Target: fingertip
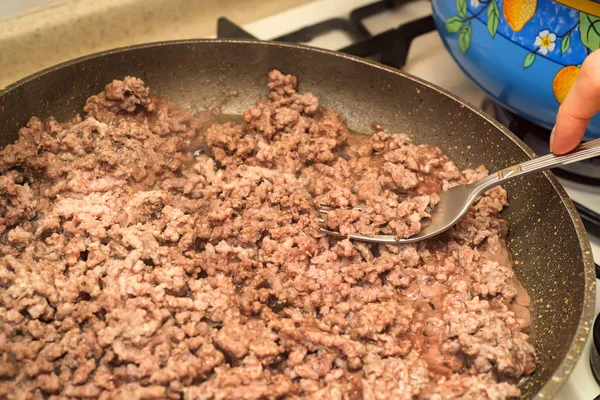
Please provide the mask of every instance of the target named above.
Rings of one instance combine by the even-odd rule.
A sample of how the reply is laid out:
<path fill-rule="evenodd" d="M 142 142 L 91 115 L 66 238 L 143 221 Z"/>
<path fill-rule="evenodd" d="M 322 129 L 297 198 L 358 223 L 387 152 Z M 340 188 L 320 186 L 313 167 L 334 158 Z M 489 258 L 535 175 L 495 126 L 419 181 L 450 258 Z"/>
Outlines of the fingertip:
<path fill-rule="evenodd" d="M 578 143 L 568 142 L 570 141 L 559 140 L 557 139 L 554 144 L 550 149 L 553 154 L 558 155 L 563 155 L 570 152 L 571 151 L 577 147 Z"/>
<path fill-rule="evenodd" d="M 558 155 L 562 155 L 567 153 L 571 151 L 577 147 L 580 143 L 584 133 L 577 131 L 571 131 L 565 134 L 561 134 L 561 133 L 558 129 L 555 133 L 554 137 L 550 145 L 550 150 L 553 154 Z"/>
<path fill-rule="evenodd" d="M 559 109 L 559 114 L 557 118 L 556 124 L 551 135 L 550 142 L 550 151 L 556 155 L 562 155 L 571 151 L 577 147 L 583 138 L 586 129 L 590 119 L 580 119 L 574 118 L 565 113 L 561 113 Z"/>

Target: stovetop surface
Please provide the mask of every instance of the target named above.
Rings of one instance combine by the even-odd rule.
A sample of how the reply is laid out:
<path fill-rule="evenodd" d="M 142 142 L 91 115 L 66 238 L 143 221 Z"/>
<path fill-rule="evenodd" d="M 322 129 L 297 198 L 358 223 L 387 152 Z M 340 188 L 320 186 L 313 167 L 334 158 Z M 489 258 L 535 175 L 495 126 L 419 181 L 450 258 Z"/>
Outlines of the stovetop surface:
<path fill-rule="evenodd" d="M 253 37 L 263 40 L 301 41 L 312 46 L 333 50 L 341 50 L 393 64 L 407 72 L 441 87 L 451 92 L 477 107 L 482 107 L 486 98 L 485 93 L 463 73 L 445 49 L 436 31 L 423 24 L 431 14 L 431 2 L 422 0 L 410 1 L 388 0 L 381 2 L 379 12 L 365 18 L 357 18 L 360 22 L 358 30 L 353 26 L 348 26 L 348 20 L 355 22 L 357 16 L 350 17 L 353 10 L 370 5 L 375 0 L 320 0 L 243 26 L 237 37 Z M 600 394 L 600 387 L 595 381 L 589 366 L 589 355 L 591 340 L 588 340 L 585 349 L 572 374 L 558 394 L 557 399 L 572 400 L 593 399 Z M 595 212 L 600 214 L 600 186 L 584 184 L 575 180 L 558 177 L 573 200 Z M 408 53 L 399 57 L 384 53 L 390 48 L 376 41 L 385 36 L 388 39 L 394 35 L 393 30 L 399 26 L 416 20 L 421 20 L 421 28 L 413 26 L 408 29 L 409 41 Z M 591 246 L 596 262 L 600 262 L 600 236 L 590 235 Z M 312 29 L 302 29 L 327 20 L 334 20 L 322 25 L 316 32 Z M 370 39 L 379 52 L 364 48 Z M 231 21 L 220 21 L 224 29 L 236 29 L 227 24 Z M 596 314 L 600 304 L 600 292 L 596 293 Z M 392 3 L 401 4 L 397 7 L 384 7 Z M 542 144 L 538 144 L 540 150 L 544 149 L 545 143 L 542 139 Z M 368 32 L 360 32 L 364 27 Z M 338 29 L 330 30 L 332 25 Z"/>

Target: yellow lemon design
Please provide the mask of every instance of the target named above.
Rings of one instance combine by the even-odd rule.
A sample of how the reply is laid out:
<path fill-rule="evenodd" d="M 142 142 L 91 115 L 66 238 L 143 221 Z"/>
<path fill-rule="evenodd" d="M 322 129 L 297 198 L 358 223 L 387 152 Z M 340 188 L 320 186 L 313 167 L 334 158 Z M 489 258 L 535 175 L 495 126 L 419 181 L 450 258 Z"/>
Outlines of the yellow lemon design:
<path fill-rule="evenodd" d="M 513 31 L 517 32 L 521 30 L 528 21 L 534 16 L 537 6 L 537 0 L 504 0 L 503 5 L 503 12 L 505 19 Z"/>
<path fill-rule="evenodd" d="M 560 70 L 554 77 L 552 85 L 552 89 L 556 98 L 559 103 L 563 102 L 568 92 L 575 81 L 580 71 L 580 69 L 576 66 L 566 66 Z"/>

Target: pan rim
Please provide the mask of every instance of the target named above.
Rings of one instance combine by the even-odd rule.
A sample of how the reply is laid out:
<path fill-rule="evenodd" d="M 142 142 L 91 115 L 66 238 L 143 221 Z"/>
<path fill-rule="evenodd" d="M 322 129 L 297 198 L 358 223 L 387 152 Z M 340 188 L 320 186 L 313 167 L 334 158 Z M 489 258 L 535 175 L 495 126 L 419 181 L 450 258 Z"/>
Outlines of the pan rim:
<path fill-rule="evenodd" d="M 54 65 L 20 79 L 0 90 L 0 98 L 18 88 L 50 73 L 76 64 L 113 54 L 142 49 L 176 45 L 221 44 L 243 44 L 260 46 L 283 47 L 343 58 L 353 62 L 365 65 L 397 75 L 401 76 L 435 91 L 449 98 L 478 115 L 495 128 L 499 130 L 531 158 L 537 155 L 523 142 L 511 132 L 488 114 L 465 100 L 438 86 L 408 73 L 382 64 L 377 62 L 335 51 L 318 48 L 302 44 L 242 39 L 184 39 L 152 42 L 121 47 L 94 53 L 80 57 Z M 593 257 L 588 236 L 579 215 L 565 190 L 556 177 L 550 171 L 544 171 L 544 175 L 558 195 L 560 200 L 567 210 L 572 224 L 574 225 L 582 255 L 584 267 L 584 293 L 582 309 L 575 335 L 564 358 L 550 379 L 545 382 L 534 398 L 539 399 L 553 398 L 570 375 L 583 352 L 584 347 L 588 339 L 594 317 L 596 284 L 595 269 Z"/>

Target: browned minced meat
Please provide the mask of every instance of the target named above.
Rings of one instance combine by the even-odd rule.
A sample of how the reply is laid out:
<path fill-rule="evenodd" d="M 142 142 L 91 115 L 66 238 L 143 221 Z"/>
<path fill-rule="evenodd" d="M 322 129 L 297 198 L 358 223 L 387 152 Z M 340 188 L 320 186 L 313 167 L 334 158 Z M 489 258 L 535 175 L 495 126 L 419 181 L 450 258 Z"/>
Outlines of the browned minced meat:
<path fill-rule="evenodd" d="M 0 398 L 190 399 L 503 399 L 519 397 L 518 381 L 535 370 L 535 352 L 523 331 L 529 323 L 524 301 L 503 244 L 509 226 L 498 214 L 506 203 L 506 193 L 500 186 L 486 193 L 453 230 L 441 239 L 403 246 L 375 245 L 326 237 L 321 231 L 316 206 L 323 201 L 337 210 L 329 214 L 326 224 L 345 233 L 354 229 L 367 233 L 386 232 L 402 236 L 414 234 L 441 190 L 485 176 L 484 167 L 462 172 L 436 148 L 412 144 L 406 135 L 378 132 L 370 137 L 356 138 L 335 110 L 319 109 L 317 97 L 296 92 L 297 78 L 274 71 L 269 74 L 269 95 L 244 113 L 242 124 L 212 124 L 151 96 L 141 80 L 129 77 L 109 84 L 102 93 L 87 100 L 85 115 L 66 123 L 34 118 L 19 132 L 19 141 L 0 151 Z M 191 147 L 204 142 L 205 152 L 193 160 Z M 347 211 L 355 205 L 364 205 L 363 212 Z"/>

